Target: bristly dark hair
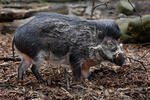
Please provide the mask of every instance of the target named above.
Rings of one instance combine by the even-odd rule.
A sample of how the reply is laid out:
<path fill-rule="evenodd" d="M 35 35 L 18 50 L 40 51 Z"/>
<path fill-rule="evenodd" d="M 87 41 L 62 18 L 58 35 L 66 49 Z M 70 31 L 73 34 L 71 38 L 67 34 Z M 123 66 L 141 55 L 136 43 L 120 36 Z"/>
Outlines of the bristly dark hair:
<path fill-rule="evenodd" d="M 113 21 L 107 20 L 109 21 L 98 21 L 97 23 L 97 27 L 101 29 L 106 36 L 108 36 L 113 37 L 113 38 L 118 40 L 120 38 L 121 34 L 120 30 L 117 24 Z"/>

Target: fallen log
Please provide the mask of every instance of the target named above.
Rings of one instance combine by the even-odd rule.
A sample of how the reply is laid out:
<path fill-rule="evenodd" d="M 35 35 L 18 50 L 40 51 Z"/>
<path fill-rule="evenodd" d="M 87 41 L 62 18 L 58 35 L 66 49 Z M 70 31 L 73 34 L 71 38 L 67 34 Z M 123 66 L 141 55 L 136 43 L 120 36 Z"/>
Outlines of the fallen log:
<path fill-rule="evenodd" d="M 21 61 L 21 58 L 17 57 L 8 57 L 0 56 L 0 60 L 7 61 Z"/>

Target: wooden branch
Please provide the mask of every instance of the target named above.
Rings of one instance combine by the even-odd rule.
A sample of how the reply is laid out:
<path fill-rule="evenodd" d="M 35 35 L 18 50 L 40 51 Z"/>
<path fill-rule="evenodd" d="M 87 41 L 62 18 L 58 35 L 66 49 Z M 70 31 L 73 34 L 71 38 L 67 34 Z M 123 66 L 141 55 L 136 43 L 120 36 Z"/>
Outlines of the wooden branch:
<path fill-rule="evenodd" d="M 150 48 L 145 54 L 138 59 L 139 60 L 143 59 L 150 51 Z"/>
<path fill-rule="evenodd" d="M 0 68 L 7 67 L 8 67 L 15 64 L 19 64 L 21 62 L 14 62 L 16 63 L 11 62 L 7 63 L 8 62 L 5 62 L 0 64 Z"/>
<path fill-rule="evenodd" d="M 92 4 L 91 14 L 90 18 L 92 19 L 94 11 L 95 1 L 96 0 L 91 0 L 93 1 Z"/>
<path fill-rule="evenodd" d="M 6 57 L 0 56 L 0 60 L 7 61 L 20 61 L 22 60 L 18 57 Z"/>
<path fill-rule="evenodd" d="M 0 67 L 7 67 L 12 65 L 12 63 L 2 63 L 1 65 L 0 63 Z"/>
<path fill-rule="evenodd" d="M 144 25 L 143 27 L 142 15 L 138 13 L 138 12 L 135 8 L 133 4 L 132 4 L 130 0 L 128 0 L 129 4 L 132 6 L 133 10 L 140 18 L 141 24 L 144 31 L 145 29 Z"/>
<path fill-rule="evenodd" d="M 71 86 L 71 88 L 76 88 L 86 90 L 87 88 L 83 86 L 79 85 L 74 85 L 76 86 Z"/>
<path fill-rule="evenodd" d="M 145 71 L 147 71 L 146 67 L 145 67 L 143 62 L 141 61 L 128 56 L 126 57 L 130 60 L 131 60 L 135 61 L 141 64 Z"/>
<path fill-rule="evenodd" d="M 145 43 L 141 44 L 143 46 L 149 46 L 150 44 L 150 42 Z"/>
<path fill-rule="evenodd" d="M 97 0 L 91 0 L 93 1 L 92 4 L 91 16 L 89 17 L 92 19 L 94 12 L 94 10 L 98 7 L 102 5 L 105 5 L 107 8 L 107 4 L 111 1 L 103 2 L 101 2 L 101 3 L 95 6 L 95 1 Z"/>

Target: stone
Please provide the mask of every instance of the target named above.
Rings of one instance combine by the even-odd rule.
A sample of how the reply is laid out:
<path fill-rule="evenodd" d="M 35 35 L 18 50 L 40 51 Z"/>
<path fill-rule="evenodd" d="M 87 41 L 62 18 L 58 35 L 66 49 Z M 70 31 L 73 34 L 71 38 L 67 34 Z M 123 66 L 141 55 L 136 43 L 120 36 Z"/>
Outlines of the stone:
<path fill-rule="evenodd" d="M 69 7 L 69 13 L 70 15 L 83 16 L 85 12 L 86 6 L 80 5 L 73 5 L 75 6 L 72 5 L 70 6 Z"/>
<path fill-rule="evenodd" d="M 0 11 L 0 22 L 12 22 L 14 20 L 18 19 L 22 19 L 30 17 L 34 14 L 38 12 L 45 11 L 49 9 L 49 6 L 43 6 L 45 7 L 41 7 L 27 10 L 25 9 L 17 9 L 9 8 L 5 8 L 1 10 Z"/>
<path fill-rule="evenodd" d="M 125 0 L 121 0 L 123 1 L 119 1 L 118 5 L 117 3 L 117 8 L 120 12 L 124 14 L 129 15 L 133 14 L 134 8 L 132 7 L 133 4 L 134 7 L 136 6 L 132 3 L 132 6 L 129 2 Z"/>
<path fill-rule="evenodd" d="M 121 41 L 125 43 L 141 43 L 150 42 L 150 15 L 143 15 L 142 18 L 138 17 L 132 18 L 124 18 L 117 20 L 117 22 L 121 31 L 122 35 L 121 37 Z"/>
<path fill-rule="evenodd" d="M 77 1 L 79 0 L 42 0 L 40 1 L 51 2 L 68 2 Z"/>
<path fill-rule="evenodd" d="M 68 14 L 69 13 L 69 10 L 68 7 L 66 5 L 59 5 L 59 6 L 51 5 L 47 11 L 47 12 L 53 12 L 54 13 Z M 57 4 L 58 5 L 58 4 Z M 53 6 L 53 7 L 52 7 Z"/>
<path fill-rule="evenodd" d="M 0 0 L 0 3 L 6 4 L 13 3 L 27 3 L 40 2 L 40 0 Z"/>

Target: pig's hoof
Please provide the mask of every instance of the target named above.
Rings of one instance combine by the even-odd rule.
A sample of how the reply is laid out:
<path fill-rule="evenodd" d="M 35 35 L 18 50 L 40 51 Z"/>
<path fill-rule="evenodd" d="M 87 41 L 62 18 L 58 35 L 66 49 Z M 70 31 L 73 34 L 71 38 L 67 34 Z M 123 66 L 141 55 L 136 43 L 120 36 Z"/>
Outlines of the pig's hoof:
<path fill-rule="evenodd" d="M 76 82 L 80 82 L 80 78 L 77 78 L 76 76 L 75 80 Z"/>
<path fill-rule="evenodd" d="M 91 76 L 87 76 L 89 77 L 85 80 L 91 81 L 92 79 L 92 77 Z"/>
<path fill-rule="evenodd" d="M 23 80 L 18 80 L 18 85 L 21 86 L 22 86 L 25 81 Z"/>
<path fill-rule="evenodd" d="M 43 80 L 38 80 L 38 83 L 42 83 L 46 82 L 42 79 Z"/>

